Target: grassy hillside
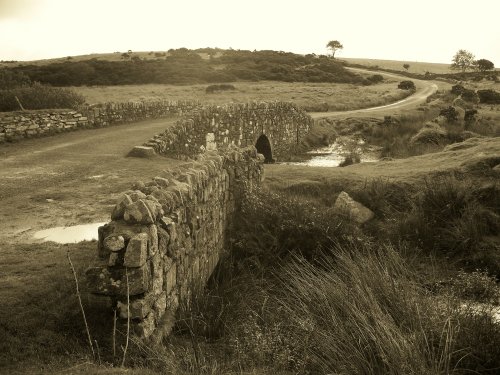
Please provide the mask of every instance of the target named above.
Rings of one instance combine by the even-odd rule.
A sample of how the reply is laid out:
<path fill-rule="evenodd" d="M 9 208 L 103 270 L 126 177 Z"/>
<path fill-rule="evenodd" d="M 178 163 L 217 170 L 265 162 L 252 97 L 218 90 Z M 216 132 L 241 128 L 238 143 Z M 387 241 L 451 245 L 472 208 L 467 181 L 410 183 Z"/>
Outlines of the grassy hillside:
<path fill-rule="evenodd" d="M 395 70 L 406 71 L 413 73 L 424 74 L 427 72 L 434 73 L 451 73 L 450 64 L 437 63 L 433 63 L 413 61 L 384 60 L 380 59 L 353 58 L 341 58 L 340 60 L 346 61 L 347 63 L 354 64 L 358 64 L 370 67 L 379 67 L 379 68 Z M 407 71 L 403 66 L 405 64 L 409 64 L 410 66 Z"/>
<path fill-rule="evenodd" d="M 32 81 L 59 86 L 140 84 L 150 83 L 179 84 L 229 82 L 245 80 L 252 81 L 269 80 L 291 82 L 330 82 L 371 84 L 370 82 L 347 70 L 338 62 L 325 56 L 319 58 L 312 55 L 303 56 L 298 54 L 270 51 L 257 51 L 227 50 L 222 53 L 211 53 L 208 59 L 204 59 L 198 52 L 185 49 L 170 50 L 168 54 L 148 55 L 146 59 L 139 54 L 127 53 L 120 55 L 120 61 L 99 59 L 57 62 L 41 65 L 24 65 L 5 68 L 17 73 L 21 73 L 29 77 Z"/>

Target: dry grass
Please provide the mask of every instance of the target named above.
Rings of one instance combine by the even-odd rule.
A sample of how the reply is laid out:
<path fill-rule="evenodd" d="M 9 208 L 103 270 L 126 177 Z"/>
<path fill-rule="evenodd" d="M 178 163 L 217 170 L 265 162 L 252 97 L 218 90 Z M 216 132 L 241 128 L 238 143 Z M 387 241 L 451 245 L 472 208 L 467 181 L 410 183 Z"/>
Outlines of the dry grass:
<path fill-rule="evenodd" d="M 156 84 L 91 87 L 74 87 L 75 91 L 84 96 L 88 103 L 116 102 L 165 99 L 166 100 L 198 100 L 204 103 L 220 104 L 232 102 L 239 103 L 253 101 L 291 101 L 307 109 L 322 108 L 319 106 L 327 106 L 327 110 L 344 110 L 362 108 L 382 105 L 400 100 L 408 94 L 401 90 L 397 89 L 397 81 L 387 80 L 382 83 L 370 86 L 361 86 L 349 84 L 309 83 L 291 83 L 266 81 L 262 82 L 238 82 L 232 84 L 236 87 L 235 91 L 210 94 L 205 93 L 206 85 L 196 85 L 180 86 Z"/>
<path fill-rule="evenodd" d="M 434 63 L 411 61 L 384 60 L 378 59 L 353 58 L 341 58 L 349 63 L 360 64 L 368 67 L 372 67 L 377 66 L 381 68 L 398 70 L 402 71 L 406 71 L 402 65 L 406 63 L 410 65 L 408 72 L 415 73 L 423 74 L 428 71 L 432 73 L 451 73 L 450 64 Z"/>

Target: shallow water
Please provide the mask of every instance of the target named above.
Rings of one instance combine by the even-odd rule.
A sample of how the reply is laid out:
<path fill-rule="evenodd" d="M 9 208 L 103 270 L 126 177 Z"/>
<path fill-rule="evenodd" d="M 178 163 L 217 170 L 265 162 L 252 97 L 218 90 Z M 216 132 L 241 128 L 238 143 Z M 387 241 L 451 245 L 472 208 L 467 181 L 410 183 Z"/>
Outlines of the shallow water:
<path fill-rule="evenodd" d="M 97 238 L 98 235 L 97 228 L 107 223 L 105 222 L 98 223 L 95 223 L 71 226 L 51 228 L 39 231 L 34 234 L 34 239 L 40 239 L 44 241 L 51 241 L 64 244 L 67 243 L 77 243 L 83 241 L 90 241 Z"/>
<path fill-rule="evenodd" d="M 343 145 L 336 142 L 328 146 L 308 152 L 307 154 L 313 156 L 308 160 L 300 162 L 294 162 L 284 163 L 282 164 L 295 165 L 319 167 L 337 167 L 343 162 L 344 158 L 345 151 Z M 366 152 L 361 153 L 360 162 L 375 162 L 379 160 L 375 152 Z"/>

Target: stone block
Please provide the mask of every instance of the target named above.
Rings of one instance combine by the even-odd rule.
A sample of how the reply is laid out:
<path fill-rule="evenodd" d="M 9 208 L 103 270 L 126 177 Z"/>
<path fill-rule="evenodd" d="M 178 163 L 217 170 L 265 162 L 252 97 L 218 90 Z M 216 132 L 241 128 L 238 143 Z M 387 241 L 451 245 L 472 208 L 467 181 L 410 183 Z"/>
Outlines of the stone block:
<path fill-rule="evenodd" d="M 167 303 L 167 294 L 163 291 L 158 297 L 154 303 L 154 313 L 155 321 L 159 321 L 164 314 L 166 309 Z"/>
<path fill-rule="evenodd" d="M 163 187 L 167 187 L 169 184 L 169 180 L 165 178 L 161 177 L 155 177 L 153 180 L 158 184 L 156 185 Z"/>
<path fill-rule="evenodd" d="M 155 151 L 152 147 L 144 146 L 135 146 L 128 154 L 128 156 L 142 158 L 150 158 L 155 156 L 156 155 Z"/>
<path fill-rule="evenodd" d="M 168 232 L 164 229 L 160 227 L 158 229 L 157 227 L 158 235 L 158 249 L 160 253 L 162 256 L 167 254 L 167 250 L 170 238 Z"/>
<path fill-rule="evenodd" d="M 108 250 L 112 252 L 117 252 L 125 248 L 125 240 L 123 236 L 119 235 L 112 235 L 106 237 L 103 242 L 104 247 Z"/>
<path fill-rule="evenodd" d="M 164 279 L 164 284 L 163 289 L 169 294 L 176 288 L 177 282 L 177 266 L 174 262 L 171 266 L 166 273 Z"/>
<path fill-rule="evenodd" d="M 86 276 L 91 293 L 112 296 L 122 296 L 127 294 L 126 272 L 128 276 L 129 291 L 130 295 L 138 295 L 149 291 L 151 287 L 151 275 L 147 263 L 141 267 L 128 269 L 122 268 L 92 267 L 86 270 Z"/>
<path fill-rule="evenodd" d="M 139 233 L 130 239 L 125 252 L 124 261 L 124 266 L 129 267 L 140 267 L 146 263 L 148 256 L 148 247 L 149 235 L 146 233 Z"/>
<path fill-rule="evenodd" d="M 150 224 L 154 223 L 153 215 L 150 210 L 146 204 L 143 200 L 140 200 L 128 205 L 125 209 L 123 217 L 125 221 L 131 223 Z"/>
<path fill-rule="evenodd" d="M 133 202 L 130 196 L 126 194 L 123 194 L 118 200 L 115 206 L 111 215 L 111 219 L 114 220 L 118 220 L 123 219 L 124 213 L 127 206 L 133 203 Z"/>
<path fill-rule="evenodd" d="M 136 325 L 134 329 L 136 335 L 140 338 L 145 339 L 149 337 L 154 332 L 155 326 L 156 328 L 155 323 L 154 314 L 150 313 L 144 320 Z"/>
<path fill-rule="evenodd" d="M 357 223 L 362 224 L 371 219 L 375 216 L 373 212 L 369 209 L 360 203 L 354 200 L 345 192 L 341 192 L 337 198 L 334 205 L 333 210 L 341 215 L 347 216 Z"/>
<path fill-rule="evenodd" d="M 138 319 L 143 320 L 151 311 L 157 297 L 154 293 L 148 293 L 136 299 L 135 298 L 130 301 L 130 305 L 129 310 L 131 319 Z M 127 302 L 126 298 L 122 301 L 117 301 L 118 314 L 120 318 L 125 319 L 128 317 L 127 310 Z"/>

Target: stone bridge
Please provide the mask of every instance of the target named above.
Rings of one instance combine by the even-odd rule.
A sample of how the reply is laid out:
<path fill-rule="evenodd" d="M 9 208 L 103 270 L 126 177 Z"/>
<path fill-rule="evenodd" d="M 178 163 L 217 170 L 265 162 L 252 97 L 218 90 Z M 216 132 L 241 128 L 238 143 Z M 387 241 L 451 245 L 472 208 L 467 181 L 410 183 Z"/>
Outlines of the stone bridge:
<path fill-rule="evenodd" d="M 255 146 L 260 154 L 264 155 L 266 162 L 271 162 L 275 159 L 282 159 L 294 153 L 300 141 L 309 131 L 313 121 L 311 117 L 291 103 L 283 102 L 238 104 L 222 106 L 210 106 L 195 110 L 177 122 L 175 126 L 156 136 L 144 145 L 154 148 L 157 153 L 169 156 L 186 156 L 190 157 L 208 150 L 222 149 L 231 145 L 242 147 Z"/>
<path fill-rule="evenodd" d="M 92 293 L 109 297 L 120 318 L 131 321 L 135 335 L 143 339 L 159 339 L 169 332 L 175 320 L 175 314 L 180 303 L 189 304 L 194 290 L 204 286 L 227 247 L 228 235 L 237 216 L 240 202 L 245 190 L 260 183 L 263 176 L 263 163 L 293 152 L 312 124 L 311 118 L 290 103 L 273 103 L 207 107 L 190 114 L 147 143 L 160 154 L 179 157 L 186 156 L 197 159 L 144 183 L 137 183 L 120 197 L 111 215 L 111 222 L 98 229 L 98 259 L 95 265 L 87 270 L 86 275 Z"/>

